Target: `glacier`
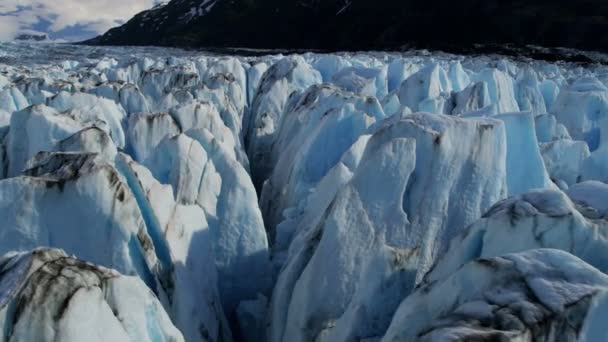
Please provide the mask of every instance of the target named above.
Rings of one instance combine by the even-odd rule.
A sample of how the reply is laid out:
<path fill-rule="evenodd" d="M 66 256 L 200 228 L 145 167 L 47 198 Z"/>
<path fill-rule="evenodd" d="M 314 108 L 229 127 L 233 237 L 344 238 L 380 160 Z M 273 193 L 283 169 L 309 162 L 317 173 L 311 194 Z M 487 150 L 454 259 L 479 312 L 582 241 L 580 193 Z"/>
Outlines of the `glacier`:
<path fill-rule="evenodd" d="M 0 43 L 0 72 L 0 257 L 0 319 L 3 323 L 2 341 L 62 340 L 275 342 L 533 340 L 596 341 L 605 339 L 608 304 L 608 66 L 598 63 L 553 62 L 495 55 L 467 56 L 425 51 L 349 53 L 258 53 L 249 56 L 175 49 Z"/>
<path fill-rule="evenodd" d="M 30 252 L 10 253 L 0 259 L 1 270 L 0 285 L 2 292 L 0 299 L 0 319 L 3 327 L 2 340 L 21 341 L 108 341 L 158 341 L 175 342 L 184 341 L 183 337 L 163 309 L 161 304 L 152 292 L 138 277 L 126 276 L 112 270 L 77 259 L 60 250 L 39 248 Z"/>

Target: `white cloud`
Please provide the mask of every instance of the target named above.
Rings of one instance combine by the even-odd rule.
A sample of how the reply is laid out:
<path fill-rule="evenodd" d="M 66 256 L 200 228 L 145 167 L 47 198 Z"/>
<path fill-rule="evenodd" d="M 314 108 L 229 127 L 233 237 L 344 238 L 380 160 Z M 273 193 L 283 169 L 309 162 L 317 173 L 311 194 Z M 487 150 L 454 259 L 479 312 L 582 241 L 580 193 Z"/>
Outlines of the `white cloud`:
<path fill-rule="evenodd" d="M 19 30 L 19 23 L 18 18 L 11 16 L 0 16 L 0 41 L 12 40 Z"/>
<path fill-rule="evenodd" d="M 79 25 L 92 32 L 102 33 L 112 27 L 116 26 L 118 21 L 125 21 L 129 19 L 135 14 L 151 7 L 158 1 L 155 0 L 0 0 L 0 40 L 12 38 L 19 30 L 28 29 L 41 20 L 51 22 L 49 29 L 50 33 L 60 31 L 67 28 Z"/>

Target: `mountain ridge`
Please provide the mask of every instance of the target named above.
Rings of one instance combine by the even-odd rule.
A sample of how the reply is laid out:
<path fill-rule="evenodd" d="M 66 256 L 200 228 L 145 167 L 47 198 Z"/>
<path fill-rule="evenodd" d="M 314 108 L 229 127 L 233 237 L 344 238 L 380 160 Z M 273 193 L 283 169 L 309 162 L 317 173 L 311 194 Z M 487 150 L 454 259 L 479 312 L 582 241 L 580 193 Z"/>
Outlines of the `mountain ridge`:
<path fill-rule="evenodd" d="M 445 0 L 424 1 L 418 0 L 380 0 L 372 2 L 365 0 L 317 0 L 295 1 L 265 0 L 174 0 L 166 4 L 140 13 L 123 25 L 84 43 L 98 45 L 147 45 L 189 47 L 221 47 L 347 50 L 399 49 L 405 45 L 419 48 L 435 48 L 468 47 L 474 44 L 506 44 L 577 48 L 585 50 L 608 51 L 608 38 L 598 33 L 608 32 L 608 4 L 597 0 L 585 0 L 576 2 L 539 0 L 506 2 L 501 0 L 468 0 L 457 2 Z"/>

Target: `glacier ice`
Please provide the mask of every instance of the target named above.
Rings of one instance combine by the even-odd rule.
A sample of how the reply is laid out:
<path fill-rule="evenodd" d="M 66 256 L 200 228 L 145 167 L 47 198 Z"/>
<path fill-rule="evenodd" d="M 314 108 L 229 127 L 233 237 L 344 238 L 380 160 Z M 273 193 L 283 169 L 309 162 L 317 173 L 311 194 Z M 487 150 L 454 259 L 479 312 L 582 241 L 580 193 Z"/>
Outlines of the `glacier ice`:
<path fill-rule="evenodd" d="M 581 180 L 583 169 L 583 165 L 590 156 L 588 145 L 582 141 L 575 141 L 567 139 L 560 139 L 545 143 L 540 145 L 541 153 L 547 170 L 552 180 L 562 180 L 568 185 L 572 185 Z"/>
<path fill-rule="evenodd" d="M 288 100 L 294 93 L 303 92 L 310 86 L 321 82 L 321 74 L 315 70 L 301 57 L 286 57 L 271 66 L 264 74 L 261 80 L 250 110 L 248 121 L 244 122 L 244 139 L 252 167 L 252 175 L 257 188 L 261 188 L 264 179 L 268 176 L 271 166 L 268 160 L 270 151 L 281 122 L 283 111 Z"/>
<path fill-rule="evenodd" d="M 581 194 L 598 193 L 586 189 L 594 189 L 593 184 L 588 184 L 577 189 L 572 189 L 573 198 L 571 202 L 566 194 L 558 190 L 536 190 L 501 201 L 489 210 L 484 216 L 461 233 L 459 237 L 451 241 L 449 249 L 435 265 L 432 271 L 425 276 L 425 281 L 430 283 L 454 273 L 460 266 L 479 258 L 490 258 L 512 253 L 542 248 L 550 248 L 564 250 L 580 258 L 603 272 L 608 272 L 608 257 L 601 252 L 606 248 L 607 240 L 606 222 L 595 220 L 599 217 L 592 211 L 584 208 L 588 206 L 593 208 L 593 204 L 597 205 L 598 201 L 591 199 L 592 205 L 582 202 Z M 602 207 L 595 210 L 601 214 Z M 513 242 L 507 244 L 506 240 Z"/>
<path fill-rule="evenodd" d="M 160 269 L 153 245 L 147 232 L 139 209 L 132 193 L 115 168 L 94 153 L 57 152 L 53 153 L 40 152 L 23 176 L 10 178 L 0 181 L 0 210 L 5 218 L 1 224 L 2 243 L 0 247 L 1 254 L 11 251 L 25 251 L 41 246 L 60 248 L 85 260 L 108 267 L 113 268 L 126 275 L 138 275 L 155 291 L 159 292 L 158 279 Z M 82 229 L 81 222 L 87 222 L 88 229 Z M 95 248 L 101 244 L 108 248 Z M 92 222 L 89 217 L 97 217 Z"/>
<path fill-rule="evenodd" d="M 432 64 L 419 71 L 408 78 L 400 85 L 399 94 L 399 99 L 402 105 L 409 107 L 413 112 L 427 110 L 428 106 L 423 105 L 429 105 L 431 101 L 439 101 L 435 106 L 436 112 L 442 113 L 446 112 L 444 108 L 446 100 L 442 95 L 447 95 L 451 90 L 451 86 L 446 71 L 437 64 Z M 421 108 L 422 105 L 426 108 Z"/>
<path fill-rule="evenodd" d="M 30 252 L 9 253 L 0 258 L 0 321 L 3 327 L 2 340 L 19 341 L 130 341 L 141 341 L 178 342 L 184 340 L 180 332 L 173 324 L 156 297 L 142 282 L 139 278 L 125 276 L 115 271 L 88 263 L 70 256 L 61 250 L 53 249 L 36 249 Z"/>
<path fill-rule="evenodd" d="M 542 159 L 535 133 L 534 122 L 531 112 L 521 112 L 519 113 L 506 113 L 497 115 L 496 118 L 504 122 L 506 132 L 507 156 L 506 160 L 507 174 L 507 181 L 508 191 L 510 195 L 515 195 L 520 194 L 532 189 L 550 187 L 553 185 Z M 526 163 L 521 163 L 523 159 Z"/>
<path fill-rule="evenodd" d="M 52 288 L 59 298 L 73 295 L 64 320 L 51 316 L 58 303 L 49 295 L 39 307 L 28 307 L 16 326 L 21 339 L 172 341 L 333 341 L 454 340 L 473 338 L 523 340 L 554 339 L 597 341 L 605 336 L 606 302 L 608 187 L 607 137 L 608 71 L 604 65 L 538 61 L 500 56 L 459 56 L 425 51 L 234 56 L 202 51 L 127 47 L 99 48 L 66 45 L 30 46 L 0 43 L 0 53 L 21 58 L 0 59 L 0 252 L 6 254 L 0 266 L 0 297 L 6 308 L 0 315 L 10 327 L 20 291 L 39 286 L 21 276 L 42 271 L 41 257 L 69 267 L 76 287 L 95 281 L 93 287 L 70 294 L 60 278 Z M 92 274 L 111 275 L 112 284 L 101 284 Z"/>
<path fill-rule="evenodd" d="M 367 277 L 359 284 L 357 276 L 379 248 L 397 247 L 394 254 L 408 255 L 403 262 L 410 269 L 409 288 L 413 287 L 416 279 L 421 277 L 455 234 L 451 227 L 470 223 L 479 216 L 493 203 L 504 196 L 506 189 L 504 127 L 500 121 L 489 119 L 466 120 L 433 114 L 412 114 L 401 117 L 392 117 L 380 122 L 371 138 L 367 139 L 361 156 L 351 175 L 345 169 L 345 176 L 350 178 L 329 204 L 318 218 L 297 228 L 286 263 L 281 272 L 274 290 L 271 306 L 272 322 L 270 337 L 272 341 L 306 341 L 325 336 L 331 341 L 333 337 L 330 327 L 344 315 L 357 315 L 346 311 L 349 305 L 354 306 L 350 310 L 360 310 L 353 301 L 353 294 L 361 292 L 363 297 L 355 300 L 365 303 L 374 299 L 365 297 L 375 293 L 373 289 L 365 289 Z M 388 266 L 387 284 L 392 280 L 390 272 L 402 272 L 401 267 Z M 403 279 L 404 285 L 395 296 L 406 295 L 407 281 Z M 369 312 L 370 315 L 391 315 L 390 311 L 383 313 Z M 345 330 L 353 329 L 354 322 L 347 322 Z M 373 305 L 373 310 L 382 311 L 385 307 Z M 344 337 L 348 341 L 348 332 L 340 332 Z M 479 174 L 473 175 L 472 168 L 478 169 Z M 392 262 L 391 257 L 384 257 L 385 262 Z M 331 171 L 327 177 L 335 177 Z"/>
<path fill-rule="evenodd" d="M 172 269 L 169 279 L 165 278 L 163 284 L 167 289 L 166 307 L 176 325 L 182 332 L 187 340 L 230 341 L 232 338 L 222 306 L 217 281 L 218 276 L 212 246 L 213 244 L 208 223 L 203 209 L 195 205 L 186 205 L 176 202 L 173 197 L 173 190 L 170 185 L 165 185 L 156 180 L 148 169 L 134 161 L 127 155 L 122 154 L 117 157 L 116 163 L 133 192 L 140 208 L 145 223 L 160 260 L 164 266 Z"/>
<path fill-rule="evenodd" d="M 524 68 L 518 76 L 516 88 L 516 99 L 521 111 L 527 111 L 531 112 L 535 115 L 545 114 L 547 111 L 547 106 L 541 90 L 541 86 L 536 71 L 531 68 Z"/>
<path fill-rule="evenodd" d="M 305 92 L 285 110 L 278 136 L 268 159 L 274 164 L 274 170 L 264 185 L 261 197 L 262 208 L 264 211 L 266 223 L 272 231 L 274 226 L 279 223 L 284 210 L 294 206 L 316 185 L 339 160 L 344 152 L 376 121 L 383 119 L 385 115 L 377 100 L 363 96 L 356 96 L 349 92 L 330 86 L 321 85 L 311 87 Z"/>
<path fill-rule="evenodd" d="M 130 116 L 128 120 L 127 136 L 128 142 L 127 149 L 134 159 L 141 162 L 145 161 L 164 138 L 168 136 L 174 136 L 180 133 L 181 129 L 178 123 L 169 113 L 152 113 L 140 112 Z"/>
<path fill-rule="evenodd" d="M 496 105 L 498 114 L 499 113 L 519 112 L 520 108 L 515 97 L 515 81 L 507 74 L 505 72 L 495 68 L 486 68 L 481 71 L 472 78 L 474 82 L 483 82 L 487 84 L 490 100 L 491 98 L 492 103 Z"/>
<path fill-rule="evenodd" d="M 12 177 L 17 176 L 23 171 L 28 160 L 34 157 L 36 153 L 43 151 L 47 152 L 56 150 L 56 145 L 60 142 L 85 128 L 94 126 L 109 131 L 105 122 L 98 121 L 97 117 L 87 117 L 90 113 L 80 116 L 81 112 L 60 112 L 51 107 L 43 105 L 36 105 L 14 113 L 11 118 L 6 145 L 6 150 L 8 161 L 7 175 Z M 118 127 L 122 133 L 122 128 Z"/>
<path fill-rule="evenodd" d="M 508 254 L 492 258 L 481 258 L 467 264 L 450 275 L 420 287 L 402 302 L 387 332 L 381 341 L 449 341 L 486 339 L 527 341 L 540 340 L 556 340 L 575 341 L 582 327 L 587 313 L 595 311 L 590 304 L 605 292 L 608 280 L 606 275 L 572 255 L 562 251 L 547 249 L 538 249 L 517 254 Z"/>
<path fill-rule="evenodd" d="M 254 299 L 257 293 L 266 293 L 270 285 L 270 279 L 268 245 L 262 218 L 253 184 L 244 168 L 234 157 L 231 152 L 206 129 L 199 129 L 164 139 L 144 162 L 158 182 L 172 185 L 176 203 L 187 205 L 193 205 L 202 209 L 209 226 L 209 232 L 216 264 L 218 269 L 218 284 L 225 310 L 229 313 L 233 312 L 241 300 Z"/>
<path fill-rule="evenodd" d="M 600 127 L 602 120 L 604 120 L 608 114 L 608 88 L 593 76 L 589 76 L 578 79 L 572 84 L 561 89 L 551 108 L 550 112 L 556 116 L 558 122 L 563 123 L 572 137 L 578 140 L 583 140 L 587 142 L 591 151 L 596 150 L 600 144 Z"/>
<path fill-rule="evenodd" d="M 599 218 L 604 217 L 608 210 L 606 199 L 608 199 L 608 185 L 602 182 L 596 181 L 586 181 L 573 185 L 567 190 L 567 194 L 573 202 L 579 205 L 579 210 L 585 213 L 585 215 L 591 218 Z"/>

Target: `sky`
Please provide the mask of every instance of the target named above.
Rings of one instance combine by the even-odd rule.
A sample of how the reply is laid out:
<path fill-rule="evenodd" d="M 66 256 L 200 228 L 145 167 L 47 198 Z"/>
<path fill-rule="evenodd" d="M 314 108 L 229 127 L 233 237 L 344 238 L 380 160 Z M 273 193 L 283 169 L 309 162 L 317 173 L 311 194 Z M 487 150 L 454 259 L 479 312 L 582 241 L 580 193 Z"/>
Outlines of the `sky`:
<path fill-rule="evenodd" d="M 19 33 L 35 31 L 48 33 L 51 38 L 69 41 L 78 41 L 93 37 L 125 22 L 135 14 L 155 5 L 160 0 L 0 0 L 0 41 L 12 40 Z"/>

